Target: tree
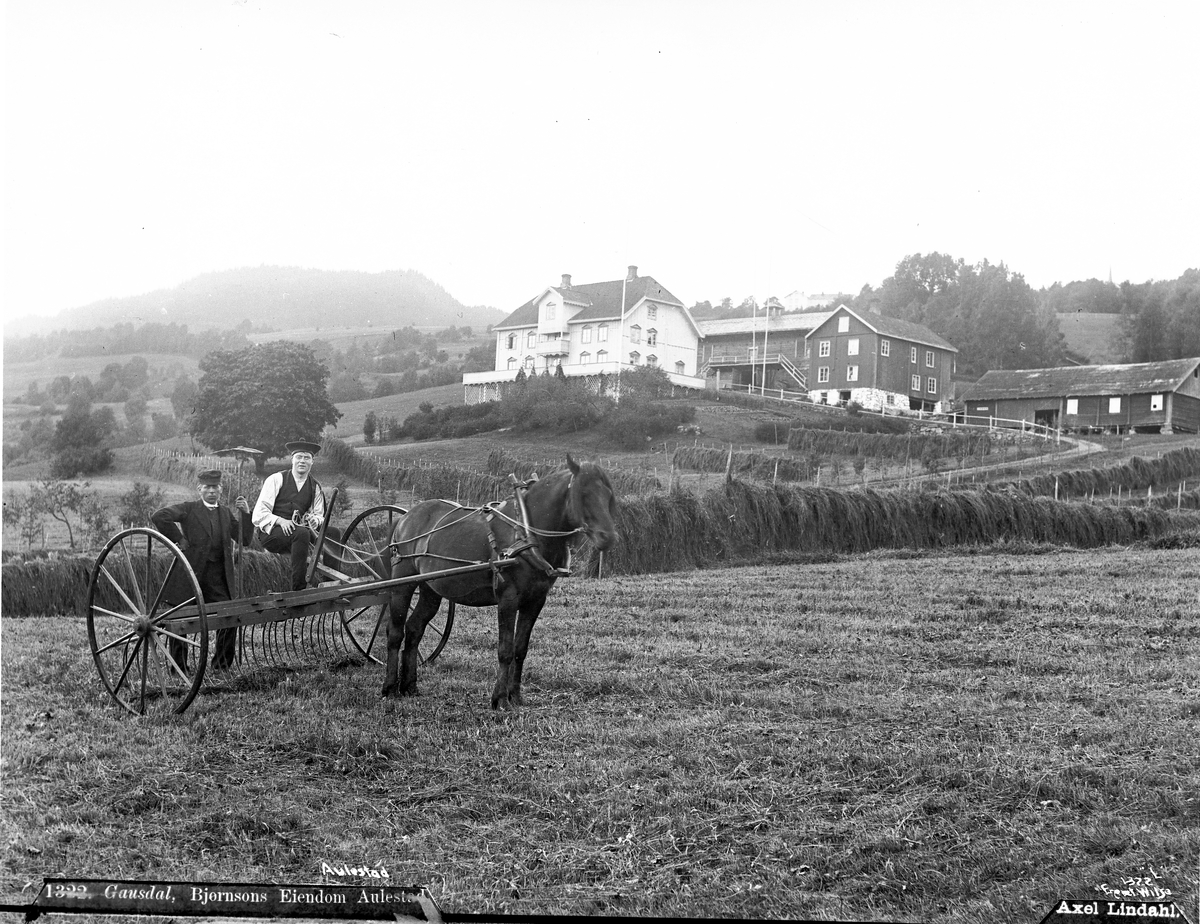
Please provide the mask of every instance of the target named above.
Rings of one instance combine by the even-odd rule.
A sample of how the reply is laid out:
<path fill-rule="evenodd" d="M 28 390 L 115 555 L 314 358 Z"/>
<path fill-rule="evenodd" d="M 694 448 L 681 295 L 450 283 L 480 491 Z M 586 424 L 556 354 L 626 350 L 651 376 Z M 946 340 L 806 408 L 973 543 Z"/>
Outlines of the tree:
<path fill-rule="evenodd" d="M 363 430 L 364 438 L 367 444 L 374 444 L 378 426 L 378 420 L 374 411 L 369 411 L 364 418 Z"/>
<path fill-rule="evenodd" d="M 163 492 L 159 489 L 152 489 L 148 483 L 135 481 L 129 491 L 119 496 L 118 500 L 120 504 L 118 515 L 121 523 L 127 526 L 144 526 L 150 524 L 150 517 L 153 512 L 164 505 L 165 499 Z"/>
<path fill-rule="evenodd" d="M 256 469 L 262 474 L 266 456 L 283 456 L 286 442 L 300 438 L 316 439 L 326 425 L 334 424 L 342 415 L 330 401 L 327 392 L 328 368 L 318 361 L 308 346 L 288 341 L 275 341 L 236 351 L 213 351 L 202 360 L 197 407 L 192 426 L 192 434 L 202 444 L 214 450 L 240 445 L 258 449 L 264 454 L 255 457 Z"/>
<path fill-rule="evenodd" d="M 198 386 L 186 374 L 179 376 L 170 395 L 171 406 L 176 418 L 183 421 L 194 412 L 198 395 Z"/>
<path fill-rule="evenodd" d="M 74 531 L 72 527 L 72 518 L 80 514 L 89 498 L 95 494 L 86 490 L 89 486 L 87 482 L 80 486 L 54 478 L 43 479 L 39 486 L 33 489 L 39 508 L 48 516 L 64 525 L 67 530 L 70 549 L 75 550 Z"/>
<path fill-rule="evenodd" d="M 110 408 L 104 408 L 92 413 L 88 401 L 80 397 L 72 397 L 63 418 L 57 423 L 51 447 L 55 455 L 51 465 L 51 475 L 60 479 L 74 477 L 79 474 L 90 474 L 104 470 L 111 465 L 113 456 L 107 442 L 116 429 L 114 416 Z"/>

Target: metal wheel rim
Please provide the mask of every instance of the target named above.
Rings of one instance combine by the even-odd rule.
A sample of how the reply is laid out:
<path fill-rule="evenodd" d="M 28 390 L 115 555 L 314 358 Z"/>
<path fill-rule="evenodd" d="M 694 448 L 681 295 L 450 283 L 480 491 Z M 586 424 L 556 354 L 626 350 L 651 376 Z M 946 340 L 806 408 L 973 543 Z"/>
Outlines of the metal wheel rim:
<path fill-rule="evenodd" d="M 178 546 L 156 530 L 138 527 L 122 531 L 111 539 L 98 556 L 89 581 L 86 617 L 90 649 L 102 684 L 114 701 L 134 715 L 183 713 L 198 693 L 203 680 L 208 654 L 207 614 L 196 576 Z M 171 615 L 186 605 L 195 605 L 198 627 L 195 637 L 178 633 L 169 622 Z M 191 600 L 169 606 L 163 599 L 164 586 L 173 574 L 190 586 Z M 172 645 L 182 645 L 187 654 L 188 667 L 181 669 L 171 656 Z M 170 556 L 168 564 L 156 563 L 155 546 L 163 547 L 157 557 Z"/>

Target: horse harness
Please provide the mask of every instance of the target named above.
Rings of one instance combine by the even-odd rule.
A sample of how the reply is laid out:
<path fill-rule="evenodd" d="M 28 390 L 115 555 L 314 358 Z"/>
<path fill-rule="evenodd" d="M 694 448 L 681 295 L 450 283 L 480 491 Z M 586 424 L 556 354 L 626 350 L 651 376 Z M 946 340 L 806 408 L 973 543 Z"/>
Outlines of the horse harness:
<path fill-rule="evenodd" d="M 435 526 L 422 535 L 403 540 L 409 542 L 424 540 L 424 550 L 398 557 L 405 558 L 430 557 L 427 551 L 429 537 L 439 530 L 457 524 L 461 519 L 445 525 L 444 520 L 457 510 L 472 509 L 473 513 L 483 513 L 487 525 L 493 588 L 498 599 L 506 579 L 498 561 L 521 557 L 548 578 L 569 577 L 571 549 L 567 548 L 567 567 L 559 568 L 550 564 L 541 553 L 534 537 L 558 538 L 576 535 L 587 530 L 583 525 L 567 531 L 538 529 L 530 524 L 525 499 L 526 490 L 538 480 L 537 476 L 525 481 L 518 481 L 514 475 L 509 475 L 520 520 L 514 519 L 500 509 L 504 502 L 496 501 L 479 508 L 467 508 L 456 503 L 453 510 L 447 512 Z M 502 549 L 493 525 L 497 519 L 514 527 L 514 541 Z M 469 564 L 474 562 L 438 555 L 438 559 Z M 568 504 L 574 474 L 567 484 Z M 393 552 L 399 543 L 393 543 L 389 546 Z"/>

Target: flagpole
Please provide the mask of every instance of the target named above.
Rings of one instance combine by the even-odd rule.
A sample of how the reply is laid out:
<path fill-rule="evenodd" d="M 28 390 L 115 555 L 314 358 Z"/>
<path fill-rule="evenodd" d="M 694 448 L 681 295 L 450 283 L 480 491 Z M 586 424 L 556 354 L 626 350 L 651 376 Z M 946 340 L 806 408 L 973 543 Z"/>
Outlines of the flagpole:
<path fill-rule="evenodd" d="M 622 292 L 619 319 L 617 355 L 618 368 L 617 371 L 617 400 L 620 401 L 620 377 L 623 364 L 623 332 L 624 312 L 626 297 L 626 286 L 628 281 L 629 273 L 628 271 L 622 281 Z"/>
<path fill-rule="evenodd" d="M 765 310 L 764 321 L 763 367 L 762 372 L 761 393 L 765 398 L 765 383 L 767 364 L 767 347 L 769 331 L 769 322 L 770 300 L 768 296 L 763 306 Z"/>

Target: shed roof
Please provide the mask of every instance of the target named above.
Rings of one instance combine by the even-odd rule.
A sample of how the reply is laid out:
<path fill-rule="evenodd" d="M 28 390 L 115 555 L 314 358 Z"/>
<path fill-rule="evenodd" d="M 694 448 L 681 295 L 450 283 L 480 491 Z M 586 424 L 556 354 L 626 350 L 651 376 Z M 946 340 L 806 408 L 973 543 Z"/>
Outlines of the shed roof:
<path fill-rule="evenodd" d="M 828 311 L 783 313 L 772 317 L 765 328 L 771 332 L 804 332 L 811 331 L 828 319 L 832 312 Z M 741 334 L 760 333 L 764 330 L 764 321 L 745 317 L 730 319 L 697 321 L 697 326 L 702 336 L 706 337 Z"/>
<path fill-rule="evenodd" d="M 963 393 L 964 400 L 979 400 L 1060 396 L 1123 395 L 1174 391 L 1200 367 L 1200 356 L 1186 359 L 1134 364 L 1113 364 L 1014 370 L 993 370 L 986 373 Z"/>

